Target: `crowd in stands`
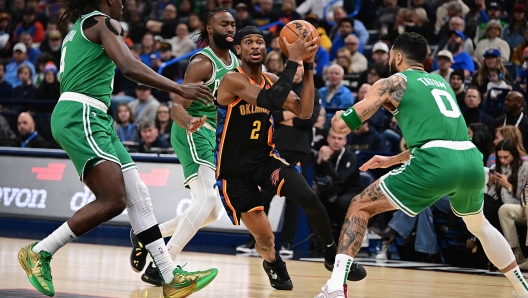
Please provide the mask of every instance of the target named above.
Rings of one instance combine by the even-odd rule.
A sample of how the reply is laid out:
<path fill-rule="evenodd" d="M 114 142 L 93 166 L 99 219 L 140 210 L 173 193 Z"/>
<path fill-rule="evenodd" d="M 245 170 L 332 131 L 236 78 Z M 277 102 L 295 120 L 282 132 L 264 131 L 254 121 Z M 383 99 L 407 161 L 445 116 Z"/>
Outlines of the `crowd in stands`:
<path fill-rule="evenodd" d="M 121 21 L 125 42 L 135 57 L 156 71 L 166 62 L 181 57 L 176 63 L 170 63 L 161 71 L 162 75 L 175 81 L 182 81 L 189 58 L 188 53 L 208 45 L 197 41 L 198 35 L 204 28 L 203 14 L 211 9 L 220 6 L 230 11 L 236 20 L 237 31 L 249 25 L 264 26 L 272 24 L 265 29 L 268 51 L 264 66 L 267 71 L 280 75 L 287 59 L 280 51 L 278 35 L 282 26 L 272 23 L 303 19 L 313 24 L 319 33 L 321 45 L 316 53 L 314 82 L 317 89 L 315 113 L 309 122 L 296 121 L 286 110 L 276 115 L 276 133 L 281 134 L 285 127 L 298 129 L 298 133 L 306 134 L 307 148 L 311 149 L 313 177 L 309 178 L 326 206 L 336 227 L 340 227 L 346 207 L 354 195 L 361 192 L 366 183 L 384 173 L 375 171 L 360 175 L 358 167 L 374 154 L 394 154 L 406 149 L 398 124 L 392 114 L 382 108 L 358 129 L 346 137 L 337 135 L 330 130 L 330 121 L 335 111 L 345 109 L 362 100 L 372 84 L 389 76 L 389 50 L 396 37 L 405 32 L 418 32 L 428 40 L 430 50 L 424 64 L 426 71 L 442 76 L 455 92 L 457 102 L 474 142 L 484 155 L 483 163 L 488 168 L 485 212 L 497 228 L 502 228 L 520 263 L 524 263 L 524 255 L 516 237 L 515 224 L 526 224 L 524 194 L 528 140 L 528 111 L 526 107 L 526 88 L 528 77 L 528 1 L 516 0 L 367 0 L 331 2 L 327 0 L 126 0 Z M 0 145 L 37 148 L 57 148 L 49 130 L 49 116 L 60 95 L 60 66 L 62 41 L 73 24 L 67 19 L 58 27 L 58 20 L 65 11 L 61 0 L 0 0 Z M 116 68 L 110 113 L 114 117 L 116 134 L 131 152 L 170 152 L 171 108 L 170 94 L 131 82 Z M 436 209 L 445 214 L 450 213 L 443 198 L 421 217 L 411 219 L 397 212 L 388 225 L 375 226 L 379 234 L 387 236 L 381 258 L 387 257 L 389 244 L 397 234 L 407 239 L 416 229 L 416 250 L 428 255 L 438 254 L 431 213 Z"/>

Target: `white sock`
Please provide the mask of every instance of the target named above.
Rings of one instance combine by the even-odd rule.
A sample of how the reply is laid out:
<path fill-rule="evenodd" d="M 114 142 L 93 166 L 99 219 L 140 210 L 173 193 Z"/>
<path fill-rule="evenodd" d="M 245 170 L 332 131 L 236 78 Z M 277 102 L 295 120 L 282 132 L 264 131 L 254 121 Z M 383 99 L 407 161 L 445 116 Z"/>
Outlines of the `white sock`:
<path fill-rule="evenodd" d="M 149 251 L 154 262 L 158 268 L 165 282 L 168 283 L 172 281 L 174 277 L 173 271 L 176 267 L 174 263 L 169 256 L 168 251 L 162 238 L 161 238 L 145 246 Z"/>
<path fill-rule="evenodd" d="M 32 250 L 35 252 L 46 251 L 53 255 L 55 252 L 68 243 L 76 239 L 77 237 L 71 230 L 67 222 L 64 222 L 60 227 L 47 237 L 35 245 Z"/>
<path fill-rule="evenodd" d="M 349 271 L 353 261 L 353 258 L 345 254 L 337 254 L 336 257 L 333 270 L 331 277 L 327 282 L 327 285 L 330 290 L 342 289 L 344 284 L 346 284 L 347 279 Z"/>
<path fill-rule="evenodd" d="M 513 285 L 515 289 L 517 295 L 524 297 L 524 296 L 528 296 L 528 285 L 525 280 L 518 266 L 516 266 L 516 267 L 509 271 L 503 274 L 510 280 L 510 281 Z"/>

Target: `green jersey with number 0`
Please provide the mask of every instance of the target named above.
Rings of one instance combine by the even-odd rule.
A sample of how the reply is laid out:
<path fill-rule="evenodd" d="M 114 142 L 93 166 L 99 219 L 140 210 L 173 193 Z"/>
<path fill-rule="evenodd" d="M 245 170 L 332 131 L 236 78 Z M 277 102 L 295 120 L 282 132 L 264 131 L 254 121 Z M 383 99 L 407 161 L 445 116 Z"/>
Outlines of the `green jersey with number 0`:
<path fill-rule="evenodd" d="M 61 85 L 61 94 L 65 92 L 75 92 L 100 100 L 108 106 L 110 105 L 110 98 L 113 88 L 113 82 L 116 65 L 106 53 L 102 45 L 94 43 L 86 38 L 82 29 L 82 26 L 85 20 L 93 16 L 98 15 L 107 16 L 99 11 L 95 11 L 85 15 L 76 21 L 73 27 L 65 37 L 61 50 L 60 70 L 59 74 Z"/>
<path fill-rule="evenodd" d="M 407 83 L 404 95 L 395 114 L 396 119 L 400 127 L 407 145 L 410 150 L 421 146 L 430 141 L 437 140 L 462 141 L 466 141 L 470 140 L 467 129 L 466 123 L 456 102 L 456 97 L 453 91 L 449 85 L 440 75 L 427 73 L 426 72 L 410 69 L 396 74 L 405 79 Z"/>
<path fill-rule="evenodd" d="M 199 52 L 190 59 L 192 60 L 196 55 L 201 54 L 205 56 L 211 60 L 213 67 L 212 77 L 206 82 L 204 84 L 208 86 L 212 93 L 216 96 L 216 92 L 222 78 L 225 74 L 238 66 L 238 61 L 236 56 L 230 51 L 231 60 L 232 60 L 231 64 L 227 66 L 218 58 L 210 47 L 206 47 Z M 205 114 L 207 117 L 207 123 L 216 129 L 216 109 L 214 105 L 207 106 L 197 101 L 193 101 L 189 107 L 187 108 L 187 112 L 194 117 L 201 117 Z"/>

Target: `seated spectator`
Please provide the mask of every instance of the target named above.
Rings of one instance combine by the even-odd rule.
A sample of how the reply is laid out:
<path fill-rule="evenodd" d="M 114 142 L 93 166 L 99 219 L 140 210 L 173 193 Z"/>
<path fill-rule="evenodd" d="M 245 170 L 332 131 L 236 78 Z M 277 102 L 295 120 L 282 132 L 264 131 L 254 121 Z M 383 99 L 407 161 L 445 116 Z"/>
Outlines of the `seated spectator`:
<path fill-rule="evenodd" d="M 322 102 L 321 105 L 326 108 L 346 109 L 352 105 L 354 99 L 351 92 L 343 83 L 344 71 L 342 67 L 334 64 L 328 67 L 328 86 L 324 87 L 319 90 L 321 95 Z"/>
<path fill-rule="evenodd" d="M 116 110 L 114 121 L 114 128 L 119 139 L 123 142 L 128 142 L 139 143 L 139 135 L 137 130 L 137 126 L 134 122 L 134 117 L 132 111 L 127 103 L 120 103 Z"/>
<path fill-rule="evenodd" d="M 457 14 L 463 18 L 469 11 L 469 7 L 461 0 L 456 0 L 454 1 L 447 1 L 438 7 L 436 11 L 436 20 L 434 28 L 435 33 L 439 33 L 442 27 L 446 23 L 447 23 L 450 18 Z"/>
<path fill-rule="evenodd" d="M 154 37 L 152 33 L 147 32 L 143 37 L 141 44 L 141 51 L 139 56 L 141 61 L 145 64 L 150 67 L 152 67 L 152 60 L 155 59 L 160 59 L 160 57 L 159 52 L 156 51 L 154 45 L 155 47 L 155 42 Z"/>
<path fill-rule="evenodd" d="M 326 116 L 326 111 L 323 106 L 321 108 L 318 117 L 316 121 L 313 126 L 312 152 L 313 155 L 317 155 L 319 151 L 319 149 L 323 146 L 328 145 L 327 140 L 328 130 L 325 126 Z"/>
<path fill-rule="evenodd" d="M 40 51 L 42 52 L 46 52 L 52 55 L 53 57 L 53 61 L 56 65 L 60 65 L 61 50 L 62 44 L 62 36 L 60 32 L 61 31 L 53 31 L 48 34 L 48 35 L 43 41 L 40 45 Z"/>
<path fill-rule="evenodd" d="M 501 1 L 490 1 L 486 12 L 487 18 L 482 18 L 482 22 L 478 25 L 474 39 L 474 41 L 476 44 L 482 39 L 486 38 L 486 28 L 489 21 L 492 20 L 498 21 L 503 28 L 508 24 L 502 19 L 504 15 L 503 16 Z M 484 3 L 483 6 L 487 6 Z"/>
<path fill-rule="evenodd" d="M 369 125 L 369 121 L 365 121 L 360 127 L 347 136 L 347 142 L 346 149 L 354 152 L 359 150 L 360 151 L 368 150 L 369 151 L 384 151 L 384 147 L 381 141 L 381 134 L 374 129 L 370 129 Z"/>
<path fill-rule="evenodd" d="M 367 76 L 366 77 L 366 83 L 373 85 L 374 83 L 383 78 L 385 78 L 389 77 L 390 73 L 389 72 L 389 66 L 387 65 L 380 64 L 376 63 L 376 64 L 371 65 L 364 74 L 363 77 Z"/>
<path fill-rule="evenodd" d="M 489 93 L 489 99 L 496 98 L 497 96 L 497 91 L 493 90 L 494 88 L 509 89 L 511 90 L 511 86 L 510 86 L 503 80 L 503 76 L 499 68 L 493 68 L 489 70 L 489 80 L 490 80 L 487 86 L 487 92 L 484 97 L 486 101 Z"/>
<path fill-rule="evenodd" d="M 442 76 L 446 82 L 449 82 L 451 73 L 452 73 L 453 69 L 451 67 L 454 62 L 452 53 L 447 50 L 443 50 L 438 53 L 437 58 L 438 56 L 437 61 L 438 69 L 432 72 L 434 74 L 438 74 Z"/>
<path fill-rule="evenodd" d="M 525 14 L 526 12 L 526 5 L 519 3 L 514 5 L 513 13 L 513 17 L 508 25 L 504 26 L 503 30 L 502 39 L 507 42 L 511 49 L 514 49 L 518 45 L 524 42 L 524 36 L 525 32 L 528 28 L 528 26 Z"/>
<path fill-rule="evenodd" d="M 170 115 L 170 109 L 168 105 L 166 104 L 161 104 L 158 108 L 155 123 L 157 129 L 158 129 L 160 137 L 162 140 L 170 144 L 171 130 L 173 122 L 173 121 Z"/>
<path fill-rule="evenodd" d="M 135 91 L 136 93 L 136 99 L 129 103 L 128 104 L 132 111 L 135 119 L 136 123 L 146 119 L 154 121 L 156 117 L 157 110 L 160 104 L 158 100 L 153 96 L 151 94 L 151 88 L 148 86 L 140 84 L 137 84 Z"/>
<path fill-rule="evenodd" d="M 246 27 L 247 26 L 256 26 L 256 23 L 251 16 L 248 11 L 248 7 L 247 4 L 243 3 L 239 3 L 235 6 L 236 10 L 236 14 L 234 15 L 236 22 L 236 28 L 240 28 L 237 30 L 239 30 Z M 284 6 L 284 1 L 283 4 Z"/>
<path fill-rule="evenodd" d="M 38 87 L 35 95 L 35 99 L 54 100 L 58 100 L 60 96 L 60 84 L 57 79 L 57 68 L 52 62 L 48 62 L 43 72 L 44 76 L 44 79 Z"/>
<path fill-rule="evenodd" d="M 523 52 L 523 57 L 524 61 L 521 66 L 517 73 L 516 80 L 515 78 L 516 83 L 518 83 L 520 88 L 525 92 L 526 92 L 526 87 L 528 80 L 528 47 L 526 47 Z"/>
<path fill-rule="evenodd" d="M 465 32 L 466 28 L 464 19 L 458 16 L 453 16 L 455 17 L 450 18 L 448 24 L 449 33 L 450 32 L 458 30 L 464 33 L 465 37 L 466 36 Z M 474 45 L 471 37 L 467 36 L 463 43 L 463 51 L 471 55 L 474 53 Z M 449 34 L 446 34 L 441 36 L 437 47 L 437 51 L 448 50 L 447 45 L 450 37 Z"/>
<path fill-rule="evenodd" d="M 503 79 L 507 83 L 511 85 L 513 83 L 513 79 L 504 66 L 500 57 L 501 53 L 496 49 L 489 49 L 484 55 L 485 60 L 479 69 L 477 73 L 473 78 L 471 84 L 477 86 L 481 94 L 485 94 L 487 91 L 487 87 L 489 80 L 490 69 L 498 68 L 503 75 Z"/>
<path fill-rule="evenodd" d="M 510 91 L 506 97 L 504 104 L 504 110 L 505 114 L 500 117 L 495 119 L 493 122 L 491 131 L 495 131 L 496 128 L 506 125 L 513 125 L 518 127 L 522 135 L 523 147 L 528 149 L 528 116 L 522 112 L 522 108 L 524 104 L 524 98 L 522 94 L 515 91 Z"/>
<path fill-rule="evenodd" d="M 4 78 L 10 85 L 14 88 L 18 86 L 22 83 L 18 78 L 18 68 L 23 64 L 27 65 L 30 69 L 32 74 L 36 74 L 34 66 L 27 58 L 27 49 L 25 45 L 21 43 L 17 43 L 13 48 L 13 58 L 11 62 L 6 65 L 6 72 Z"/>
<path fill-rule="evenodd" d="M 477 33 L 477 29 L 480 24 L 485 24 L 490 20 L 486 12 L 486 0 L 476 0 L 474 1 L 469 1 L 468 5 L 470 9 L 464 18 L 465 22 L 465 30 L 461 30 L 467 35 L 469 39 L 474 40 Z"/>
<path fill-rule="evenodd" d="M 267 53 L 264 63 L 264 68 L 265 66 L 266 71 L 274 74 L 278 76 L 283 72 L 285 63 L 282 58 L 282 54 L 278 51 L 272 50 Z"/>
<path fill-rule="evenodd" d="M 37 73 L 33 77 L 33 82 L 35 86 L 40 86 L 40 84 L 44 79 L 44 70 L 48 64 L 49 62 L 53 63 L 54 59 L 52 55 L 50 53 L 44 52 L 37 57 L 37 64 L 35 64 L 36 69 Z"/>
<path fill-rule="evenodd" d="M 468 78 L 472 75 L 475 70 L 475 66 L 473 60 L 469 54 L 463 50 L 463 46 L 465 38 L 465 35 L 460 30 L 450 31 L 450 38 L 447 44 L 447 48 L 452 54 L 454 62 L 450 68 L 457 69 L 464 69 L 464 78 Z"/>
<path fill-rule="evenodd" d="M 5 75 L 6 65 L 4 61 L 0 59 L 0 99 L 9 99 L 12 97 L 13 89 L 11 85 L 4 79 Z"/>
<path fill-rule="evenodd" d="M 32 74 L 31 69 L 26 65 L 24 64 L 19 67 L 17 72 L 18 78 L 21 83 L 20 85 L 14 88 L 12 98 L 15 99 L 22 99 L 31 100 L 35 98 L 36 90 L 35 86 L 34 86 L 31 78 Z"/>
<path fill-rule="evenodd" d="M 44 138 L 40 135 L 38 133 L 35 129 L 35 123 L 32 116 L 26 112 L 22 112 L 18 117 L 17 123 L 18 131 L 21 141 L 21 148 L 46 148 L 46 142 Z"/>
<path fill-rule="evenodd" d="M 193 13 L 189 16 L 189 20 L 188 25 L 190 33 L 189 34 L 191 41 L 196 44 L 201 31 L 204 30 L 204 26 L 203 22 L 200 17 L 198 13 Z"/>
<path fill-rule="evenodd" d="M 353 73 L 352 58 L 352 56 L 349 50 L 345 48 L 342 48 L 337 51 L 336 57 L 336 61 L 335 59 L 334 64 L 340 65 L 343 69 L 345 73 L 345 75 Z"/>
<path fill-rule="evenodd" d="M 383 3 L 384 4 L 378 11 L 379 36 L 383 36 L 388 34 L 388 28 L 392 28 L 396 18 L 396 16 L 400 8 L 397 4 L 397 0 L 384 0 Z"/>
<path fill-rule="evenodd" d="M 191 0 L 183 0 L 179 1 L 176 1 L 177 5 L 179 3 L 178 9 L 179 8 L 178 14 L 179 22 L 188 24 L 190 16 L 194 10 L 193 6 L 193 2 L 197 2 L 199 1 L 194 0 L 191 3 Z"/>
<path fill-rule="evenodd" d="M 344 47 L 345 47 L 345 39 L 348 35 L 353 34 L 354 30 L 354 21 L 349 18 L 345 18 L 340 20 L 339 27 L 339 35 L 338 33 L 336 37 L 332 42 L 332 47 L 330 53 L 330 59 L 331 61 L 335 60 L 336 55 L 337 51 L 338 50 Z M 362 46 L 360 43 L 358 51 L 361 53 L 362 51 Z"/>
<path fill-rule="evenodd" d="M 37 48 L 35 48 L 31 45 L 33 45 L 33 39 L 31 35 L 27 32 L 22 32 L 19 39 L 20 42 L 26 45 L 27 53 L 28 60 L 33 64 L 36 65 L 37 60 L 37 56 L 42 52 Z"/>
<path fill-rule="evenodd" d="M 278 17 L 273 10 L 273 0 L 258 0 L 258 4 L 255 8 L 255 12 L 253 14 L 255 21 L 257 25 L 256 26 L 260 27 L 274 22 L 278 20 Z"/>
<path fill-rule="evenodd" d="M 495 129 L 494 134 L 495 132 L 493 143 L 495 147 L 500 141 L 505 139 L 509 139 L 513 140 L 516 145 L 519 152 L 523 160 L 528 161 L 528 156 L 524 148 L 523 143 L 523 138 L 521 133 L 519 129 L 512 125 L 506 125 Z M 496 153 L 491 153 L 486 163 L 486 167 L 490 167 L 496 164 Z"/>
<path fill-rule="evenodd" d="M 411 16 L 411 12 L 409 9 L 405 8 L 401 8 L 396 15 L 395 21 L 392 27 L 388 28 L 388 30 L 387 34 L 384 38 L 388 39 L 391 43 L 393 43 L 397 36 L 406 32 L 407 32 L 407 28 L 409 24 L 411 24 L 412 21 Z"/>
<path fill-rule="evenodd" d="M 411 11 L 411 21 L 413 22 L 408 25 L 405 32 L 414 32 L 420 34 L 425 37 L 430 44 L 434 37 L 434 30 L 433 25 L 428 19 L 426 11 L 422 8 L 416 8 Z"/>
<path fill-rule="evenodd" d="M 278 16 L 278 20 L 281 21 L 286 24 L 291 21 L 295 20 L 299 20 L 303 18 L 301 16 L 296 10 L 297 6 L 296 5 L 296 1 L 294 0 L 283 0 L 282 2 L 281 11 Z"/>
<path fill-rule="evenodd" d="M 164 7 L 163 12 L 162 19 L 160 22 L 156 17 L 156 20 L 151 20 L 147 21 L 146 25 L 146 29 L 153 33 L 161 35 L 164 39 L 168 39 L 173 36 L 177 26 L 180 22 L 178 18 L 177 8 L 173 4 L 169 4 Z"/>
<path fill-rule="evenodd" d="M 4 116 L 0 114 L 0 139 L 6 140 L 11 139 L 16 139 L 17 137 L 13 131 L 12 130 L 8 122 Z"/>
<path fill-rule="evenodd" d="M 339 23 L 342 19 L 347 18 L 349 14 L 346 9 L 342 6 L 336 6 L 333 10 L 333 18 L 334 24 L 330 30 L 328 35 L 331 40 L 335 39 L 339 33 Z M 361 44 L 365 45 L 368 44 L 369 39 L 370 35 L 364 24 L 358 19 L 353 19 L 354 24 L 353 25 L 354 30 L 353 34 L 357 36 Z"/>
<path fill-rule="evenodd" d="M 463 116 L 468 126 L 474 123 L 481 123 L 485 125 L 490 129 L 493 121 L 493 118 L 481 110 L 480 106 L 481 102 L 481 96 L 478 90 L 475 86 L 471 86 L 467 89 L 464 100 L 466 109 L 463 113 Z"/>
<path fill-rule="evenodd" d="M 339 135 L 330 129 L 327 138 L 328 146 L 323 146 L 320 148 L 316 158 L 315 171 L 317 190 L 317 194 L 329 214 L 330 219 L 337 227 L 341 227 L 352 198 L 360 193 L 363 189 L 360 176 L 359 167 L 356 158 L 355 153 L 349 150 L 345 149 L 346 139 L 345 135 Z"/>
<path fill-rule="evenodd" d="M 155 125 L 154 121 L 150 120 L 144 120 L 139 123 L 139 130 L 141 139 L 140 140 L 139 153 L 145 153 L 152 152 L 154 148 L 171 148 L 171 145 L 165 141 L 162 140 L 159 134 L 159 132 Z"/>
<path fill-rule="evenodd" d="M 383 131 L 385 124 L 385 114 L 386 108 L 382 107 L 376 111 L 374 115 L 372 115 L 369 119 L 369 126 L 381 133 Z M 372 85 L 367 83 L 361 85 L 358 92 L 357 98 L 355 103 L 359 102 L 363 100 L 366 94 Z"/>
<path fill-rule="evenodd" d="M 506 41 L 501 38 L 502 34 L 502 27 L 499 21 L 495 20 L 490 20 L 486 27 L 486 38 L 481 40 L 477 43 L 473 58 L 479 62 L 483 64 L 485 53 L 489 51 L 489 49 L 496 49 L 500 52 L 500 56 L 503 61 L 508 61 L 510 56 L 510 47 Z"/>
<path fill-rule="evenodd" d="M 526 29 L 524 33 L 524 38 L 523 42 L 517 45 L 514 49 L 513 56 L 512 54 L 511 62 L 515 63 L 519 66 L 523 65 L 525 61 L 525 50 L 528 46 L 528 29 Z"/>
<path fill-rule="evenodd" d="M 457 103 L 459 107 L 464 108 L 465 104 L 464 100 L 466 93 L 464 81 L 464 75 L 462 70 L 461 69 L 457 69 L 451 73 L 449 83 L 454 92 L 456 96 Z"/>
<path fill-rule="evenodd" d="M 356 73 L 361 73 L 368 69 L 368 62 L 366 58 L 363 54 L 358 51 L 360 42 L 358 38 L 355 35 L 351 34 L 345 38 L 345 45 L 346 49 L 350 52 L 351 56 L 350 65 L 345 70 L 347 74 Z M 338 59 L 337 55 L 335 59 Z"/>
<path fill-rule="evenodd" d="M 468 134 L 472 142 L 483 155 L 483 165 L 485 165 L 490 155 L 494 153 L 495 147 L 494 149 L 494 144 L 492 140 L 490 130 L 485 124 L 476 122 L 477 123 L 472 123 L 468 125 Z M 469 89 L 475 91 L 477 89 Z"/>
<path fill-rule="evenodd" d="M 389 56 L 389 49 L 387 44 L 383 42 L 379 41 L 379 42 L 375 43 L 372 48 L 372 57 L 371 55 L 372 61 L 376 64 L 380 64 L 388 66 Z"/>
<path fill-rule="evenodd" d="M 39 43 L 43 40 L 45 36 L 45 32 L 43 24 L 35 18 L 36 13 L 35 9 L 31 8 L 26 8 L 23 14 L 23 18 L 22 22 L 18 23 L 14 31 L 13 38 L 15 40 L 19 40 L 22 33 L 27 31 L 32 37 L 34 43 Z"/>

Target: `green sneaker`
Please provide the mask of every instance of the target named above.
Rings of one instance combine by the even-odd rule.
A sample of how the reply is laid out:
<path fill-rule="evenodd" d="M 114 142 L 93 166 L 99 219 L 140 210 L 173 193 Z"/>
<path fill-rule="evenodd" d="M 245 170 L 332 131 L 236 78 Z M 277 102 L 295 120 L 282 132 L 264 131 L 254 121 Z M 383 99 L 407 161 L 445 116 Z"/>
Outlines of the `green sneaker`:
<path fill-rule="evenodd" d="M 25 271 L 30 282 L 34 287 L 42 293 L 48 296 L 54 296 L 55 292 L 52 280 L 50 264 L 52 257 L 50 253 L 43 251 L 36 253 L 31 250 L 38 243 L 36 242 L 22 248 L 19 252 L 18 257 L 20 264 Z"/>
<path fill-rule="evenodd" d="M 163 289 L 163 294 L 165 298 L 173 298 L 186 297 L 189 295 L 202 289 L 215 279 L 218 273 L 218 269 L 214 268 L 205 271 L 187 272 L 185 271 L 179 266 L 176 267 L 173 272 L 175 276 L 174 277 L 171 283 L 162 283 Z"/>

